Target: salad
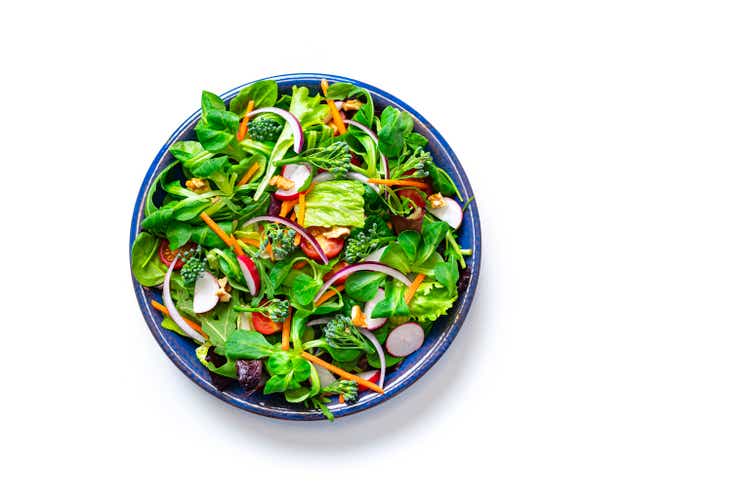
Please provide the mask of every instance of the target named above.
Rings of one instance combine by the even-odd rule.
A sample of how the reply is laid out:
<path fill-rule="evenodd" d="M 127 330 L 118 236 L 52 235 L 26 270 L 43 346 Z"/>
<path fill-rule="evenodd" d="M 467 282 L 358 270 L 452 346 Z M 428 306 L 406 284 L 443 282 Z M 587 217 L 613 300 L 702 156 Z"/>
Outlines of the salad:
<path fill-rule="evenodd" d="M 329 403 L 354 404 L 364 390 L 383 394 L 389 370 L 420 348 L 434 321 L 449 311 L 466 281 L 466 260 L 472 252 L 459 246 L 457 236 L 467 203 L 448 174 L 433 161 L 426 138 L 415 131 L 411 115 L 390 106 L 377 113 L 370 92 L 353 84 L 321 82 L 319 91 L 301 85 L 282 95 L 274 80 L 262 80 L 244 88 L 227 104 L 214 93 L 202 92 L 200 119 L 194 130 L 196 139 L 174 143 L 169 150 L 175 160 L 158 174 L 146 196 L 144 216 L 131 250 L 131 273 L 140 284 L 161 292 L 162 300 L 150 304 L 164 315 L 161 326 L 196 341 L 195 357 L 206 367 L 216 388 L 222 391 L 236 383 L 247 392 L 278 393 L 289 402 L 316 409 L 332 420 Z"/>

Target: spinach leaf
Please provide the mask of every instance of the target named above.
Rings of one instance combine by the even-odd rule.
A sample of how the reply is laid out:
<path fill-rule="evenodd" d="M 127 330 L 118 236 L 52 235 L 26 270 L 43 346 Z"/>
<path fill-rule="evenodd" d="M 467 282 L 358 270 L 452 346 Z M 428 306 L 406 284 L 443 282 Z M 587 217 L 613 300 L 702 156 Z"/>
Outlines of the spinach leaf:
<path fill-rule="evenodd" d="M 405 137 L 409 135 L 413 128 L 413 120 L 407 112 L 401 111 L 389 106 L 382 111 L 380 119 L 381 129 L 378 135 L 380 151 L 388 157 L 393 158 L 398 157 L 403 148 Z"/>
<path fill-rule="evenodd" d="M 414 261 L 416 257 L 421 237 L 418 232 L 411 230 L 406 230 L 398 234 L 398 243 L 409 261 Z"/>
<path fill-rule="evenodd" d="M 463 200 L 454 182 L 446 172 L 442 168 L 438 167 L 430 160 L 426 165 L 433 187 L 439 192 L 447 196 L 452 196 L 454 195 L 458 197 L 459 201 L 463 201 Z"/>
<path fill-rule="evenodd" d="M 209 111 L 214 110 L 220 110 L 222 111 L 226 109 L 223 100 L 219 96 L 208 91 L 203 90 L 201 98 L 201 108 L 202 114 L 201 123 L 205 120 L 207 115 Z"/>
<path fill-rule="evenodd" d="M 385 281 L 385 274 L 375 272 L 362 271 L 351 274 L 346 280 L 345 285 L 346 293 L 355 300 L 361 302 L 365 302 L 370 300 L 376 295 L 378 287 L 382 287 Z"/>
<path fill-rule="evenodd" d="M 427 138 L 420 134 L 416 132 L 412 132 L 405 137 L 405 141 L 406 145 L 412 149 L 416 149 L 419 147 L 425 147 L 429 142 Z"/>
<path fill-rule="evenodd" d="M 410 310 L 405 301 L 404 296 L 407 288 L 400 282 L 396 280 L 387 280 L 385 287 L 385 298 L 377 304 L 373 310 L 371 318 L 386 318 L 396 316 L 408 316 Z"/>
<path fill-rule="evenodd" d="M 158 235 L 165 235 L 167 228 L 172 221 L 174 216 L 174 210 L 173 206 L 165 205 L 155 211 L 150 215 L 144 218 L 140 226 L 146 231 L 148 231 Z"/>
<path fill-rule="evenodd" d="M 409 273 L 411 270 L 411 266 L 412 262 L 409 258 L 406 252 L 398 242 L 392 242 L 385 249 L 380 259 L 380 262 L 396 269 L 404 273 Z"/>
<path fill-rule="evenodd" d="M 322 285 L 321 280 L 316 280 L 312 277 L 304 273 L 299 272 L 294 278 L 292 283 L 292 287 L 290 295 L 292 302 L 304 306 L 309 305 Z"/>
<path fill-rule="evenodd" d="M 229 106 L 229 110 L 239 115 L 243 115 L 250 100 L 254 100 L 254 108 L 257 109 L 265 107 L 274 106 L 278 96 L 278 86 L 276 82 L 272 80 L 261 80 L 241 89 L 237 96 L 231 99 Z"/>
<path fill-rule="evenodd" d="M 350 83 L 343 82 L 339 82 L 330 85 L 325 96 L 329 99 L 336 100 L 341 100 L 345 99 L 359 88 Z"/>
<path fill-rule="evenodd" d="M 166 235 L 170 245 L 170 250 L 175 250 L 184 245 L 189 241 L 192 234 L 192 228 L 189 224 L 182 222 L 176 221 L 169 224 L 166 231 Z"/>
<path fill-rule="evenodd" d="M 225 351 L 227 358 L 235 360 L 238 359 L 262 359 L 268 357 L 278 350 L 267 341 L 263 335 L 255 331 L 241 330 L 237 329 L 230 332 L 226 340 L 225 347 Z"/>
<path fill-rule="evenodd" d="M 144 286 L 154 286 L 163 283 L 167 268 L 161 261 L 158 255 L 158 248 L 160 244 L 160 239 L 146 232 L 140 232 L 135 240 L 131 252 L 131 262 L 133 274 L 137 281 Z"/>
<path fill-rule="evenodd" d="M 193 225 L 190 240 L 197 244 L 211 248 L 226 248 L 225 243 L 217 236 L 215 232 L 205 225 L 197 227 Z M 232 222 L 217 222 L 217 225 L 227 233 L 231 233 L 232 227 Z"/>

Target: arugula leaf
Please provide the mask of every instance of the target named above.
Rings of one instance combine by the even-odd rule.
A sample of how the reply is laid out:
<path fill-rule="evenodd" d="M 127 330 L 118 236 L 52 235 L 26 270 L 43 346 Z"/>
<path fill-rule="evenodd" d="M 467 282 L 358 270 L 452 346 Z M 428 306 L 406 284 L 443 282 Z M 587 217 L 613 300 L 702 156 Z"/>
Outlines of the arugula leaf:
<path fill-rule="evenodd" d="M 361 302 L 365 302 L 371 300 L 377 292 L 378 288 L 382 287 L 385 281 L 385 276 L 381 273 L 365 271 L 361 271 L 352 274 L 346 279 L 345 286 L 346 293 L 355 300 Z"/>
<path fill-rule="evenodd" d="M 240 359 L 262 359 L 268 357 L 277 351 L 277 348 L 270 344 L 263 335 L 255 331 L 235 329 L 229 333 L 225 345 L 226 357 L 233 360 Z"/>
<path fill-rule="evenodd" d="M 237 96 L 231 99 L 229 106 L 229 110 L 239 115 L 244 114 L 249 101 L 253 100 L 255 109 L 272 106 L 275 104 L 278 96 L 278 84 L 273 80 L 261 80 L 241 89 Z"/>
<path fill-rule="evenodd" d="M 208 335 L 208 339 L 215 348 L 217 353 L 224 355 L 225 345 L 229 335 L 236 327 L 237 323 L 238 312 L 234 310 L 234 306 L 238 304 L 238 293 L 233 293 L 230 302 L 225 303 L 221 303 L 208 313 L 201 316 L 201 326 L 204 332 Z"/>
<path fill-rule="evenodd" d="M 388 106 L 382 111 L 380 119 L 381 129 L 378 135 L 380 151 L 388 157 L 393 158 L 398 157 L 403 148 L 405 137 L 411 133 L 413 128 L 413 118 L 406 112 L 398 110 L 392 106 Z"/>
<path fill-rule="evenodd" d="M 158 255 L 158 248 L 160 244 L 160 239 L 146 232 L 140 232 L 135 240 L 131 252 L 132 270 L 134 276 L 139 283 L 144 286 L 154 286 L 163 283 L 167 268 L 161 261 Z"/>

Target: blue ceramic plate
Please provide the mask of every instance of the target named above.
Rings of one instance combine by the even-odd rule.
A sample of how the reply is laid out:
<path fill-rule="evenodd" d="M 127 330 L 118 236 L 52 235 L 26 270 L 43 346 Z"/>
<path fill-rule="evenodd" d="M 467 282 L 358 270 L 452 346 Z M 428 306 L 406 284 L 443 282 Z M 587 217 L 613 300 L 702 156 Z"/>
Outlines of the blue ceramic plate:
<path fill-rule="evenodd" d="M 330 409 L 337 418 L 370 408 L 395 396 L 408 387 L 428 371 L 444 353 L 458 333 L 471 305 L 477 286 L 481 255 L 481 241 L 480 222 L 476 204 L 472 201 L 467 208 L 459 234 L 461 247 L 473 249 L 473 256 L 467 259 L 468 282 L 449 314 L 439 319 L 427 335 L 423 346 L 387 375 L 384 395 L 368 392 L 354 405 L 331 404 Z M 247 394 L 236 384 L 223 392 L 218 391 L 210 382 L 207 369 L 201 365 L 195 355 L 195 344 L 190 340 L 160 327 L 161 314 L 151 308 L 150 301 L 155 298 L 161 300 L 160 291 L 142 287 L 133 277 L 133 284 L 141 311 L 155 339 L 167 355 L 183 373 L 202 388 L 216 397 L 244 410 L 270 417 L 293 420 L 318 420 L 324 418 L 320 412 L 306 409 L 301 405 L 290 404 L 278 395 L 265 396 L 260 393 Z M 291 74 L 273 77 L 280 87 L 280 93 L 289 93 L 293 85 L 304 86 L 317 90 L 321 79 L 325 78 L 330 82 L 349 82 L 368 90 L 372 94 L 377 114 L 389 105 L 411 113 L 415 122 L 415 130 L 429 139 L 429 148 L 437 165 L 445 169 L 455 182 L 465 200 L 473 197 L 472 189 L 461 165 L 448 144 L 424 117 L 408 105 L 392 95 L 368 84 L 340 76 L 319 74 Z M 130 247 L 140 230 L 146 194 L 160 171 L 174 160 L 168 150 L 174 142 L 194 139 L 194 129 L 201 112 L 197 111 L 181 124 L 162 147 L 146 173 L 135 204 L 130 233 Z M 227 103 L 244 85 L 227 92 L 221 96 Z"/>

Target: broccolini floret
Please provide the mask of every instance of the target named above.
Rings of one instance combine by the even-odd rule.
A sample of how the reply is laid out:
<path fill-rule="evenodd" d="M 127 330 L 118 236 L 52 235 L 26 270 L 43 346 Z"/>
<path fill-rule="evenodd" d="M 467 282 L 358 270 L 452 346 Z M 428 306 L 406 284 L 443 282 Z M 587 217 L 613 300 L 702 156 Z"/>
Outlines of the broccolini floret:
<path fill-rule="evenodd" d="M 292 158 L 286 158 L 277 163 L 281 164 L 298 163 L 305 163 L 321 169 L 325 169 L 336 178 L 344 177 L 351 169 L 351 157 L 349 147 L 346 142 L 338 141 L 322 148 L 315 148 L 309 149 L 298 155 Z"/>
<path fill-rule="evenodd" d="M 353 229 L 347 241 L 344 253 L 344 260 L 349 263 L 353 263 L 365 258 L 373 252 L 396 238 L 385 222 L 381 217 L 368 217 L 363 227 Z"/>
<path fill-rule="evenodd" d="M 272 119 L 260 117 L 249 123 L 247 128 L 248 134 L 253 140 L 264 142 L 275 142 L 278 138 L 283 128 L 282 124 Z"/>
<path fill-rule="evenodd" d="M 395 171 L 391 173 L 394 178 L 401 178 L 407 171 L 415 170 L 408 175 L 409 178 L 421 178 L 428 177 L 429 175 L 428 165 L 433 161 L 430 153 L 425 151 L 420 145 L 414 151 L 410 157 L 395 169 Z"/>
<path fill-rule="evenodd" d="M 354 403 L 358 400 L 359 396 L 358 384 L 354 381 L 350 380 L 341 379 L 321 389 L 322 394 L 338 394 L 343 396 L 344 402 L 348 404 Z"/>
<path fill-rule="evenodd" d="M 331 347 L 338 349 L 355 349 L 369 351 L 373 348 L 371 344 L 360 332 L 356 326 L 354 326 L 351 319 L 341 314 L 339 314 L 327 323 L 323 330 L 323 335 L 327 344 Z"/>
<path fill-rule="evenodd" d="M 257 307 L 238 305 L 234 306 L 234 311 L 245 312 L 255 312 L 259 313 L 273 321 L 279 323 L 284 321 L 287 317 L 289 313 L 289 300 L 274 298 Z"/>
<path fill-rule="evenodd" d="M 206 269 L 206 260 L 200 255 L 200 251 L 197 249 L 189 249 L 180 256 L 184 263 L 180 273 L 186 286 L 194 284 L 197 279 Z"/>
<path fill-rule="evenodd" d="M 266 225 L 264 232 L 264 237 L 259 247 L 259 252 L 263 251 L 270 245 L 273 252 L 274 259 L 278 260 L 282 260 L 288 257 L 295 249 L 294 240 L 295 236 L 295 232 L 279 224 Z"/>

